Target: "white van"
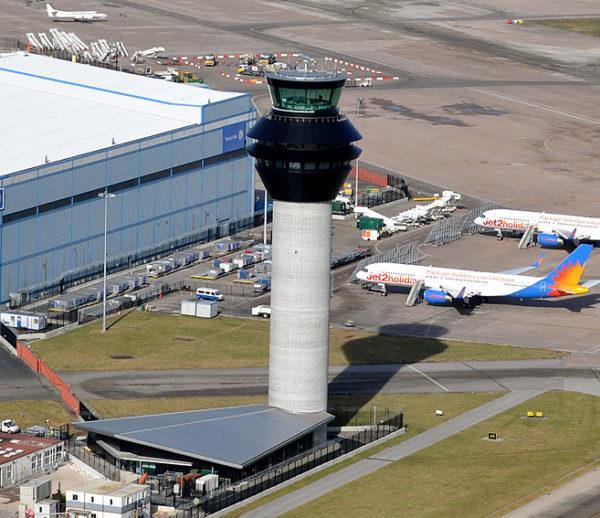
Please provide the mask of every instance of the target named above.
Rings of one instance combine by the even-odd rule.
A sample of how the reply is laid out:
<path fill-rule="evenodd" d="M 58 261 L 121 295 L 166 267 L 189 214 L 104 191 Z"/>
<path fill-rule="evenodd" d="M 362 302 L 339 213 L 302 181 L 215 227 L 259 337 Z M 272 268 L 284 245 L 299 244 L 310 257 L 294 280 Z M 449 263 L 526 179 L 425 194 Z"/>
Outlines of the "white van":
<path fill-rule="evenodd" d="M 224 296 L 218 289 L 210 288 L 205 288 L 203 287 L 196 290 L 196 299 L 215 301 L 220 301 L 224 300 Z"/>

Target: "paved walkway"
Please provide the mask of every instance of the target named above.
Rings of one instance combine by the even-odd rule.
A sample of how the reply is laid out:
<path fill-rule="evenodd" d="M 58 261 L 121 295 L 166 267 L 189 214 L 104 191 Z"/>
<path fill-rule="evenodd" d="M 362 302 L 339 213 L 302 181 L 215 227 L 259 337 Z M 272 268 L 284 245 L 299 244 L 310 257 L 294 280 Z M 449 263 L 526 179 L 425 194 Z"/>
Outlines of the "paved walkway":
<path fill-rule="evenodd" d="M 542 496 L 520 508 L 508 514 L 503 518 L 587 518 L 598 515 L 600 511 L 600 467 L 593 470 Z"/>
<path fill-rule="evenodd" d="M 374 457 L 370 457 L 338 471 L 300 489 L 292 492 L 243 515 L 244 518 L 262 518 L 279 516 L 295 508 L 322 496 L 361 477 L 374 472 L 386 466 L 390 463 L 403 459 L 487 419 L 499 414 L 540 394 L 544 390 L 521 390 L 508 393 L 504 396 L 445 422 L 395 446 L 389 448 L 380 452 Z"/>

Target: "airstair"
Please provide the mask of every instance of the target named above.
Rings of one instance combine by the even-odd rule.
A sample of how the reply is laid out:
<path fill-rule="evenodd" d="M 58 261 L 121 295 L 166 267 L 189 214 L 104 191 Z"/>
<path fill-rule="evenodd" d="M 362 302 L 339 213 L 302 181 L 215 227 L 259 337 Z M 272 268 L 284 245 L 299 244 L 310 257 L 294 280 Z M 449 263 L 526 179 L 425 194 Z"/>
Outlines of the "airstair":
<path fill-rule="evenodd" d="M 534 225 L 529 225 L 523 234 L 518 246 L 519 249 L 523 249 L 527 248 L 532 245 L 536 226 Z"/>
<path fill-rule="evenodd" d="M 416 305 L 419 295 L 420 291 L 423 286 L 424 282 L 423 280 L 417 280 L 412 286 L 410 291 L 407 297 L 406 304 L 408 306 L 412 306 Z"/>

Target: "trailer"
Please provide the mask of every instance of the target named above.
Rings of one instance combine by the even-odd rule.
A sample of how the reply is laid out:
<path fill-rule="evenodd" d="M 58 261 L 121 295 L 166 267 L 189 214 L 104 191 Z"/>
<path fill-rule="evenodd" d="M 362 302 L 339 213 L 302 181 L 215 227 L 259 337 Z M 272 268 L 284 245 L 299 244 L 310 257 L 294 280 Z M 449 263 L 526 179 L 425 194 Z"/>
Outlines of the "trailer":
<path fill-rule="evenodd" d="M 40 331 L 47 327 L 47 317 L 44 315 L 28 312 L 0 312 L 0 321 L 6 326 L 17 329 L 24 329 Z"/>

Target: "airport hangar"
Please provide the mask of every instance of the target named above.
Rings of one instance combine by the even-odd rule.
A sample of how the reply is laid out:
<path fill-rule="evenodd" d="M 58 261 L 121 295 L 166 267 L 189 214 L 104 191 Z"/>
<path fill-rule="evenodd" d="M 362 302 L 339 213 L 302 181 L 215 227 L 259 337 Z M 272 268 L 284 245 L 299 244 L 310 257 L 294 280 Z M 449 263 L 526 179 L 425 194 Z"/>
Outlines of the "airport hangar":
<path fill-rule="evenodd" d="M 108 200 L 108 268 L 128 265 L 189 242 L 213 229 L 213 237 L 227 234 L 233 223 L 254 214 L 254 174 L 251 159 L 245 151 L 246 132 L 257 119 L 249 94 L 222 92 L 19 52 L 0 56 L 0 303 L 9 300 L 10 294 L 29 287 L 58 285 L 68 271 L 71 279 L 102 270 L 104 225 L 104 199 L 98 196 L 106 189 L 117 196 Z"/>

